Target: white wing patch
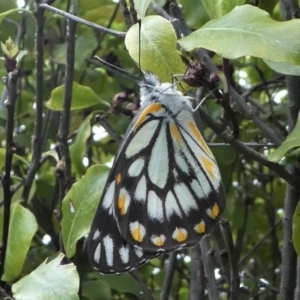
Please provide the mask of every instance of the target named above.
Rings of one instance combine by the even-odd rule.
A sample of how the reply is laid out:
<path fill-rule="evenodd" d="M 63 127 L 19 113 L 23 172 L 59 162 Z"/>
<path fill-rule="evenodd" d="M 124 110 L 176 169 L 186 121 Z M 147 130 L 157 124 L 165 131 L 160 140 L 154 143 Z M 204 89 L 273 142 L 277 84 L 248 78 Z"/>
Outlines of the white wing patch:
<path fill-rule="evenodd" d="M 93 257 L 95 262 L 98 263 L 99 263 L 101 254 L 101 243 L 98 243 L 98 244 L 95 250 L 94 249 L 94 253 Z"/>
<path fill-rule="evenodd" d="M 143 127 L 139 129 L 130 142 L 125 152 L 126 157 L 129 158 L 137 154 L 146 147 L 148 146 L 152 138 L 159 123 L 159 120 L 152 120 L 144 125 Z"/>
<path fill-rule="evenodd" d="M 149 163 L 148 168 L 148 172 L 151 182 L 161 188 L 164 188 L 167 182 L 169 171 L 169 162 L 168 149 L 166 133 L 166 125 L 163 125 L 160 130 L 159 134 L 152 149 Z"/>
<path fill-rule="evenodd" d="M 95 240 L 100 236 L 100 232 L 99 229 L 96 229 L 93 236 L 93 240 Z"/>
<path fill-rule="evenodd" d="M 124 246 L 122 246 L 119 250 L 120 257 L 123 264 L 127 264 L 129 261 L 129 248 Z"/>
<path fill-rule="evenodd" d="M 135 191 L 135 199 L 139 201 L 145 202 L 146 200 L 147 187 L 146 180 L 145 176 L 142 176 L 138 183 L 138 184 Z"/>
<path fill-rule="evenodd" d="M 169 191 L 166 198 L 165 205 L 165 210 L 167 219 L 170 220 L 171 216 L 174 214 L 180 217 L 182 216 L 182 214 L 179 207 L 177 202 L 172 192 L 170 191 Z"/>
<path fill-rule="evenodd" d="M 205 190 L 206 192 L 209 187 L 207 186 L 203 186 L 204 190 L 203 192 L 202 186 L 201 187 L 197 180 L 194 179 L 191 183 L 191 187 L 192 189 L 195 193 L 199 199 L 203 199 L 207 198 L 207 194 L 205 193 L 204 192 Z"/>
<path fill-rule="evenodd" d="M 106 209 L 106 210 L 110 208 L 112 206 L 112 202 L 114 197 L 115 189 L 115 181 L 113 181 L 109 186 L 109 187 L 106 191 L 105 195 L 102 201 L 102 207 Z"/>
<path fill-rule="evenodd" d="M 128 170 L 128 175 L 131 177 L 136 177 L 140 175 L 141 171 L 142 171 L 145 164 L 145 160 L 141 158 L 136 159 L 131 165 Z"/>
<path fill-rule="evenodd" d="M 189 214 L 190 210 L 194 209 L 197 210 L 198 208 L 198 206 L 193 196 L 185 184 L 181 183 L 180 184 L 176 184 L 174 188 L 177 198 L 184 213 L 187 215 Z"/>
<path fill-rule="evenodd" d="M 163 203 L 162 201 L 157 195 L 154 191 L 149 191 L 148 195 L 147 204 L 147 210 L 149 218 L 153 219 L 157 219 L 158 221 L 163 222 L 164 218 L 163 217 Z"/>
<path fill-rule="evenodd" d="M 113 262 L 114 244 L 112 238 L 109 236 L 105 236 L 103 239 L 103 244 L 105 249 L 106 261 L 107 265 L 111 267 L 112 265 L 113 267 Z M 100 257 L 100 254 L 99 255 Z"/>

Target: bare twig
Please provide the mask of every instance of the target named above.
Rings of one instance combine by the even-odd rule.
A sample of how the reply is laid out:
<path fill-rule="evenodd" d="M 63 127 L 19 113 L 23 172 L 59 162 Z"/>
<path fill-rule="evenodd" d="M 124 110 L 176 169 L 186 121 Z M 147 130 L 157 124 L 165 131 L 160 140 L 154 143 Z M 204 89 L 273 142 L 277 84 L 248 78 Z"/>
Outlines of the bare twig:
<path fill-rule="evenodd" d="M 233 243 L 232 236 L 231 228 L 229 223 L 226 219 L 222 219 L 220 223 L 222 227 L 225 241 L 227 246 L 230 269 L 230 299 L 232 300 L 236 300 L 240 299 L 240 290 L 239 292 L 240 279 L 238 270 L 237 263 L 235 256 L 235 248 Z"/>
<path fill-rule="evenodd" d="M 161 290 L 160 300 L 168 300 L 170 296 L 170 294 L 172 283 L 173 278 L 176 270 L 177 260 L 177 254 L 176 252 L 172 252 L 169 256 L 169 262 L 167 268 L 166 274 L 164 280 Z"/>
<path fill-rule="evenodd" d="M 138 282 L 141 287 L 143 292 L 145 296 L 145 299 L 150 300 L 155 300 L 155 298 L 148 287 L 147 286 L 144 282 L 141 276 L 138 271 L 134 269 L 135 270 L 130 271 L 131 276 Z"/>
<path fill-rule="evenodd" d="M 8 74 L 6 85 L 8 93 L 7 99 L 4 103 L 7 109 L 6 136 L 6 150 L 4 170 L 1 180 L 3 188 L 4 200 L 4 214 L 3 218 L 2 239 L 2 244 L 0 250 L 0 279 L 4 272 L 4 267 L 7 245 L 9 230 L 10 213 L 11 201 L 13 194 L 10 187 L 11 183 L 12 160 L 15 150 L 15 146 L 13 141 L 14 123 L 14 119 L 15 105 L 17 97 L 18 97 L 17 84 L 20 74 L 20 70 L 16 68 L 16 69 L 9 73 Z"/>
<path fill-rule="evenodd" d="M 43 79 L 44 55 L 43 49 L 44 45 L 44 10 L 39 8 L 38 4 L 35 11 L 36 23 L 35 43 L 36 55 L 36 61 L 35 65 L 36 69 L 35 96 L 35 103 L 36 107 L 34 131 L 32 141 L 32 159 L 25 179 L 23 192 L 22 197 L 26 205 L 28 203 L 30 190 L 36 173 L 38 169 L 41 156 L 43 150 L 42 147 L 43 109 L 43 87 L 44 83 Z"/>
<path fill-rule="evenodd" d="M 40 4 L 39 7 L 49 11 L 51 11 L 58 14 L 63 16 L 68 19 L 78 23 L 91 27 L 96 30 L 100 31 L 105 32 L 108 34 L 110 34 L 117 37 L 124 38 L 126 34 L 126 33 L 113 30 L 107 28 L 85 20 L 76 16 L 56 8 L 47 4 Z"/>
<path fill-rule="evenodd" d="M 199 243 L 196 244 L 196 245 L 190 248 L 191 263 L 190 270 L 190 300 L 195 300 L 204 299 L 205 289 L 205 277 L 203 264 L 201 252 Z"/>
<path fill-rule="evenodd" d="M 227 130 L 224 130 L 222 126 L 211 117 L 204 109 L 200 107 L 199 111 L 202 117 L 214 131 L 217 134 L 230 144 L 237 150 L 250 158 L 258 162 L 267 167 L 289 183 L 298 190 L 299 188 L 299 183 L 298 178 L 292 175 L 281 166 L 280 164 L 269 161 L 267 158 L 254 150 L 250 148 L 245 146 L 241 141 L 235 139 L 233 135 Z"/>
<path fill-rule="evenodd" d="M 257 127 L 261 129 L 261 130 L 275 145 L 279 146 L 282 142 L 282 140 L 275 134 L 273 130 L 266 125 L 263 121 L 247 104 L 243 98 L 231 87 L 230 89 L 230 93 L 233 99 L 240 107 L 245 113 L 247 117 L 253 121 Z"/>
<path fill-rule="evenodd" d="M 206 276 L 207 282 L 207 290 L 209 295 L 209 299 L 212 300 L 219 300 L 219 293 L 216 280 L 215 277 L 215 272 L 214 274 L 215 269 L 214 260 L 212 256 L 212 250 L 210 246 L 209 237 L 210 236 L 206 235 L 201 239 L 200 244 L 200 246 L 202 255 L 204 268 Z"/>
<path fill-rule="evenodd" d="M 127 1 L 125 0 L 120 0 L 120 2 L 122 13 L 124 17 L 126 28 L 128 29 L 132 26 L 133 22 L 131 18 L 131 16 L 130 12 L 128 8 Z"/>
<path fill-rule="evenodd" d="M 57 172 L 59 181 L 59 205 L 58 218 L 61 222 L 61 203 L 66 193 L 74 182 L 71 175 L 71 162 L 69 150 L 68 140 L 70 117 L 70 110 L 72 98 L 72 92 L 74 72 L 75 50 L 75 44 L 76 22 L 69 19 L 67 23 L 67 55 L 66 70 L 64 87 L 63 108 L 61 112 L 59 127 L 57 137 L 58 141 L 58 145 L 57 149 L 60 162 L 57 168 Z M 62 241 L 60 241 L 60 246 L 62 252 L 63 250 Z"/>

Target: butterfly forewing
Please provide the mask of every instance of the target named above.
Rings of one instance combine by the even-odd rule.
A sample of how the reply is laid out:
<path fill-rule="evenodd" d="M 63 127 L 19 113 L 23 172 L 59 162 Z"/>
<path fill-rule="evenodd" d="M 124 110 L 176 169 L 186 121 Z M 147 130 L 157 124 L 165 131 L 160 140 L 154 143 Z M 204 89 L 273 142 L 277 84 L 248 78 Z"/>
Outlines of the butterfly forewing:
<path fill-rule="evenodd" d="M 194 245 L 202 236 L 210 231 L 216 223 L 224 209 L 224 195 L 218 168 L 211 152 L 202 137 L 195 124 L 190 111 L 183 102 L 182 110 L 173 112 L 171 102 L 171 108 L 159 102 L 154 102 L 142 110 L 136 120 L 119 156 L 124 158 L 123 163 L 116 168 L 119 181 L 116 187 L 115 202 L 115 213 L 122 236 L 131 244 L 140 246 L 147 251 L 168 251 L 173 250 L 183 245 Z M 172 101 L 181 101 L 177 97 L 173 97 Z"/>

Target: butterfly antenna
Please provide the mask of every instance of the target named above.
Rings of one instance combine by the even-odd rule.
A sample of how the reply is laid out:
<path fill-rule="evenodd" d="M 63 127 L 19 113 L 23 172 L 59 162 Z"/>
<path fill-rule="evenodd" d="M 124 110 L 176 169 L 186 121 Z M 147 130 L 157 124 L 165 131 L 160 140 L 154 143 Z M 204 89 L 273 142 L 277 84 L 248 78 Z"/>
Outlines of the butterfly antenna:
<path fill-rule="evenodd" d="M 125 75 L 131 79 L 135 81 L 139 81 L 139 78 L 129 73 L 123 69 L 116 66 L 104 60 L 98 56 L 94 56 L 94 58 L 95 58 L 106 68 L 113 72 L 117 71 L 121 73 L 123 75 Z"/>
<path fill-rule="evenodd" d="M 214 90 L 209 91 L 207 95 L 202 99 L 201 100 L 198 105 L 197 105 L 195 109 L 193 109 L 193 112 L 197 111 L 199 108 L 206 100 L 210 95 L 214 96 L 213 92 L 214 94 L 214 92 L 217 88 L 212 89 Z"/>

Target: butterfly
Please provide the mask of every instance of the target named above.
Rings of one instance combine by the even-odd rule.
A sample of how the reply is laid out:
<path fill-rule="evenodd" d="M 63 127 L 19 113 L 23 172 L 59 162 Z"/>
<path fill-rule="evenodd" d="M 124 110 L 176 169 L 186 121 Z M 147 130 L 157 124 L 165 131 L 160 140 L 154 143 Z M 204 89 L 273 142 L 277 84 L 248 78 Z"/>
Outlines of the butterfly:
<path fill-rule="evenodd" d="M 146 72 L 141 86 L 141 96 L 140 109 L 130 125 L 121 144 L 113 163 L 92 224 L 87 243 L 90 264 L 101 273 L 108 274 L 126 272 L 165 252 L 172 251 L 182 247 L 196 244 L 204 234 L 209 233 L 217 223 L 225 209 L 225 195 L 218 166 L 214 157 L 195 124 L 190 99 L 177 90 L 175 85 L 168 83 L 161 83 L 155 75 Z"/>

